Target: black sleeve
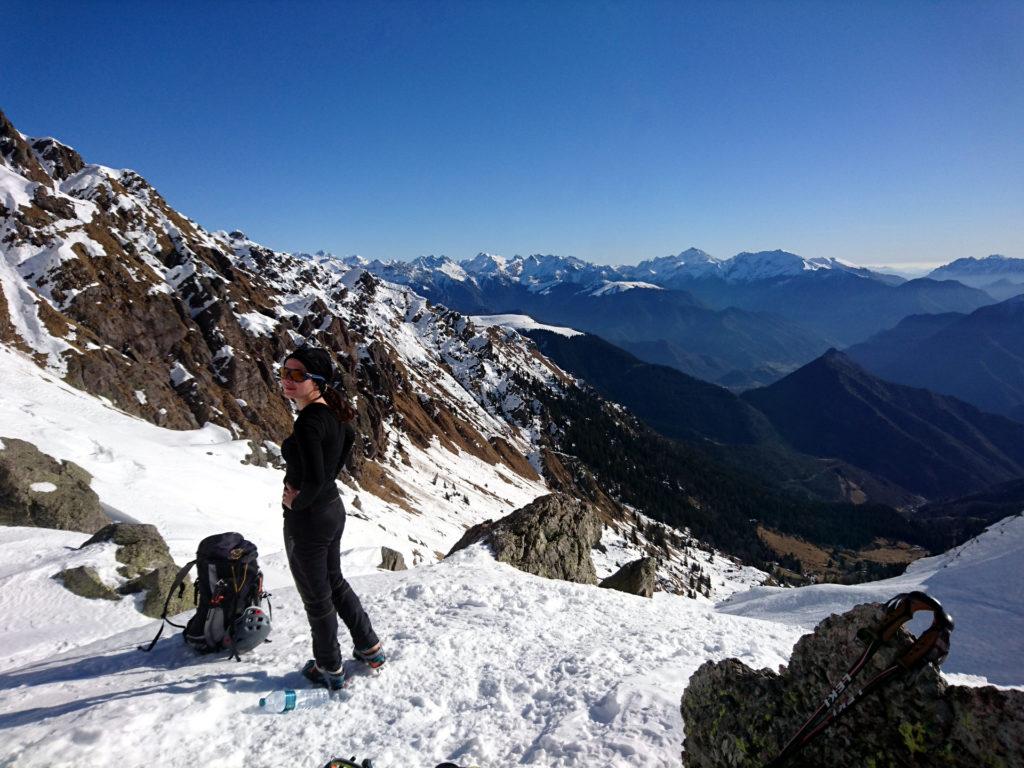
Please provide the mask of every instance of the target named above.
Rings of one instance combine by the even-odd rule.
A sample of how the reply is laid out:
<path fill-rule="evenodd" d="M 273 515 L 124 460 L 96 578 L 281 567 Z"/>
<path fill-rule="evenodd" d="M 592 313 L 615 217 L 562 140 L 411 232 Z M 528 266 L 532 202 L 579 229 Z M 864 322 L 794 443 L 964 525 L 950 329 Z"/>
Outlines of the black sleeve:
<path fill-rule="evenodd" d="M 341 425 L 343 445 L 341 455 L 335 476 L 337 475 L 346 464 L 353 447 L 355 438 L 355 429 L 351 422 L 346 422 Z"/>
<path fill-rule="evenodd" d="M 334 483 L 334 476 L 328 477 L 324 465 L 322 443 L 325 437 L 324 425 L 318 418 L 300 418 L 295 423 L 293 434 L 301 459 L 302 476 L 298 495 L 293 499 L 291 508 L 293 512 L 301 511 L 314 502 L 326 482 Z"/>

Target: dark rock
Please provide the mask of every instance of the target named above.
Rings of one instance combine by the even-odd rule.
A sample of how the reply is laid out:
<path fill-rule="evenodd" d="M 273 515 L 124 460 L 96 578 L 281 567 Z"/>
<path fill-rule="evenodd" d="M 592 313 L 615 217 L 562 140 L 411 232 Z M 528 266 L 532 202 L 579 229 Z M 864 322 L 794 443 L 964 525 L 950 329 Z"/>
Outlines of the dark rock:
<path fill-rule="evenodd" d="M 76 151 L 51 138 L 47 137 L 33 140 L 31 146 L 39 158 L 52 164 L 54 178 L 63 181 L 84 168 L 84 161 Z"/>
<path fill-rule="evenodd" d="M 66 589 L 79 596 L 91 599 L 119 600 L 120 596 L 116 591 L 108 586 L 102 581 L 94 568 L 86 566 L 81 566 L 64 570 L 51 577 L 62 582 Z"/>
<path fill-rule="evenodd" d="M 0 449 L 0 524 L 51 528 L 92 533 L 108 523 L 109 519 L 102 509 L 97 495 L 90 487 L 91 475 L 71 461 L 59 461 L 41 452 L 31 443 L 9 437 L 0 437 L 4 448 Z M 32 485 L 46 482 L 55 487 L 52 491 L 33 490 Z"/>
<path fill-rule="evenodd" d="M 400 553 L 387 547 L 381 546 L 382 558 L 382 563 L 377 567 L 385 570 L 394 571 L 399 571 L 408 569 L 404 560 L 404 556 Z"/>
<path fill-rule="evenodd" d="M 161 618 L 166 599 L 179 568 L 172 563 L 168 565 L 162 565 L 127 582 L 118 589 L 121 594 L 134 594 L 145 591 L 145 597 L 141 612 L 146 615 L 155 618 Z M 172 596 L 168 608 L 168 615 L 172 616 L 194 608 L 192 581 L 187 577 L 184 583 L 185 588 L 180 598 L 177 589 Z"/>
<path fill-rule="evenodd" d="M 481 541 L 487 543 L 499 561 L 508 563 L 521 570 L 541 576 L 588 584 L 596 584 L 598 579 L 589 553 L 600 540 L 602 525 L 592 506 L 568 496 L 557 494 L 551 494 L 537 499 L 498 521 L 488 521 L 471 527 L 448 555 Z"/>
<path fill-rule="evenodd" d="M 599 586 L 649 598 L 653 596 L 656 587 L 657 567 L 657 562 L 655 558 L 645 557 L 627 564 L 614 574 L 601 581 Z"/>
<path fill-rule="evenodd" d="M 130 578 L 142 575 L 156 568 L 164 566 L 176 567 L 166 543 L 155 526 L 147 524 L 131 523 L 113 523 L 104 527 L 83 544 L 82 548 L 99 542 L 112 542 L 118 545 L 115 559 L 124 564 L 118 570 L 122 575 Z"/>
<path fill-rule="evenodd" d="M 854 768 L 892 766 L 1023 766 L 1024 758 L 1024 692 L 947 685 L 931 663 L 912 675 L 893 680 L 879 695 L 867 697 L 802 750 L 788 765 L 812 768 Z M 866 604 L 822 621 L 812 634 L 802 637 L 795 646 L 789 665 L 778 674 L 766 669 L 754 671 L 735 659 L 706 663 L 693 674 L 680 704 L 686 730 L 684 765 L 693 768 L 759 768 L 771 760 L 813 712 L 864 649 L 856 635 L 860 628 L 875 626 L 883 614 L 883 605 Z M 901 629 L 894 641 L 882 647 L 856 679 L 862 683 L 890 665 L 901 650 L 912 644 L 911 636 Z"/>

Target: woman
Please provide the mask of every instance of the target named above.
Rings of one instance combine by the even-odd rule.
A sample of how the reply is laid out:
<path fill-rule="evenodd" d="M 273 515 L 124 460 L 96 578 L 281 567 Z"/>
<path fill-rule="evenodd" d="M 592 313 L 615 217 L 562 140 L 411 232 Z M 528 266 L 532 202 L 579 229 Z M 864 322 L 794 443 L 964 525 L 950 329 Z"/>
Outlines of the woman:
<path fill-rule="evenodd" d="M 302 671 L 309 680 L 335 691 L 344 685 L 345 678 L 337 634 L 337 617 L 342 617 L 354 641 L 354 656 L 376 669 L 386 661 L 383 649 L 358 598 L 342 575 L 340 565 L 340 541 L 345 523 L 345 511 L 335 481 L 351 450 L 355 434 L 351 421 L 354 415 L 352 409 L 330 385 L 334 377 L 333 365 L 327 351 L 302 345 L 285 359 L 280 372 L 284 396 L 294 402 L 299 412 L 291 435 L 282 443 L 281 451 L 287 467 L 283 497 L 285 546 L 289 564 L 311 628 L 314 658 L 307 662 Z"/>

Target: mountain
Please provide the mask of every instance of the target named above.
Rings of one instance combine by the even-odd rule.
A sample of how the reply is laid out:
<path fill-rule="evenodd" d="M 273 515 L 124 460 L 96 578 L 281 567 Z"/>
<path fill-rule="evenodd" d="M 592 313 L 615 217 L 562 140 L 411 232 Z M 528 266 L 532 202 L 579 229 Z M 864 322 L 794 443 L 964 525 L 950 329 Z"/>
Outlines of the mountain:
<path fill-rule="evenodd" d="M 993 301 L 987 293 L 952 281 L 924 280 L 907 281 L 825 257 L 806 258 L 786 251 L 744 252 L 730 259 L 720 260 L 695 247 L 675 255 L 647 260 L 635 266 L 597 266 L 572 257 L 541 255 L 506 257 L 483 253 L 457 264 L 443 257 L 401 262 L 370 262 L 364 266 L 375 274 L 409 286 L 433 301 L 473 314 L 525 313 L 545 323 L 569 324 L 613 341 L 648 361 L 670 365 L 697 377 L 738 387 L 769 382 L 811 360 L 832 345 L 856 343 L 914 313 L 969 312 Z M 686 316 L 662 325 L 650 321 L 651 313 L 664 314 L 666 304 L 686 305 Z M 598 300 L 612 293 L 630 293 L 629 314 L 619 314 Z"/>
<path fill-rule="evenodd" d="M 893 384 L 874 377 L 841 352 L 831 351 L 771 386 L 744 393 L 743 398 L 764 413 L 783 437 L 797 450 L 820 456 L 835 456 L 929 498 L 959 495 L 1024 476 L 1024 425 L 996 415 L 984 413 L 967 403 L 920 389 Z"/>
<path fill-rule="evenodd" d="M 727 376 L 758 380 L 771 371 L 788 372 L 826 350 L 832 341 L 780 317 L 730 308 L 711 310 L 687 291 L 663 288 L 637 274 L 629 275 L 621 268 L 590 265 L 577 259 L 549 256 L 516 257 L 512 259 L 481 253 L 474 259 L 457 264 L 449 259 L 437 260 L 432 269 L 424 269 L 422 258 L 412 262 L 366 263 L 365 268 L 382 278 L 407 285 L 433 301 L 473 315 L 526 314 L 542 323 L 571 326 L 614 341 L 650 362 L 670 365 L 691 375 L 711 381 Z M 455 280 L 450 275 L 461 269 L 466 279 Z"/>
<path fill-rule="evenodd" d="M 956 498 L 940 500 L 923 505 L 913 510 L 913 519 L 924 521 L 934 529 L 945 532 L 947 542 L 963 541 L 976 536 L 987 527 L 1009 516 L 1020 514 L 1024 507 L 1024 479 L 1018 479 L 991 487 L 979 492 Z"/>
<path fill-rule="evenodd" d="M 967 315 L 945 315 L 928 318 L 909 318 L 889 332 L 878 335 L 847 350 L 849 356 L 876 375 L 891 381 L 925 388 L 962 399 L 981 409 L 1013 418 L 1024 423 L 1024 296 L 1018 296 L 994 305 L 983 307 Z"/>
<path fill-rule="evenodd" d="M 1024 293 L 1024 259 L 1007 257 L 1000 255 L 991 255 L 983 258 L 970 257 L 958 259 L 932 271 L 927 277 L 938 280 L 955 280 L 963 284 L 984 290 L 997 299 L 1002 300 Z"/>
<path fill-rule="evenodd" d="M 804 327 L 815 328 L 822 334 L 843 344 L 856 343 L 912 314 L 948 312 L 969 312 L 994 301 L 986 293 L 951 281 L 941 282 L 923 279 L 901 282 L 895 285 L 846 271 L 818 270 L 791 277 L 783 277 L 740 283 L 717 280 L 694 281 L 686 288 L 714 309 L 731 306 L 753 311 L 771 313 Z"/>
<path fill-rule="evenodd" d="M 689 376 L 671 367 L 647 363 L 597 336 L 587 334 L 569 337 L 545 330 L 527 331 L 544 355 L 558 364 L 560 368 L 592 385 L 607 399 L 624 405 L 659 433 L 670 438 L 753 444 L 776 439 L 774 430 L 762 414 L 728 390 Z"/>
<path fill-rule="evenodd" d="M 795 492 L 828 501 L 863 503 L 868 501 L 903 508 L 918 500 L 905 490 L 845 462 L 801 454 L 787 447 L 763 414 L 730 391 L 689 376 L 671 367 L 649 364 L 596 336 L 536 328 L 526 330 L 543 354 L 567 372 L 586 381 L 605 398 L 624 405 L 662 436 L 698 444 L 705 452 L 781 491 Z"/>

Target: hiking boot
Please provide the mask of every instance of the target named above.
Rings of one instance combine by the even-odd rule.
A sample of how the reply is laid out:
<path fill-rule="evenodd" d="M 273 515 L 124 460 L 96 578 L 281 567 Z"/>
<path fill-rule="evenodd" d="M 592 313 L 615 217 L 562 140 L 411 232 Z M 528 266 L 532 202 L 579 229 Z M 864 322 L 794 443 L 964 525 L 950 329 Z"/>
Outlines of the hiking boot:
<path fill-rule="evenodd" d="M 360 651 L 357 649 L 353 649 L 353 657 L 358 660 L 363 662 L 368 665 L 371 669 L 377 670 L 385 664 L 386 660 L 386 656 L 382 644 L 378 643 L 375 647 L 367 651 Z"/>
<path fill-rule="evenodd" d="M 302 675 L 315 684 L 326 687 L 330 691 L 336 691 L 342 689 L 346 684 L 344 669 L 342 668 L 335 672 L 326 672 L 322 670 L 316 665 L 315 660 L 310 659 L 302 669 Z"/>

